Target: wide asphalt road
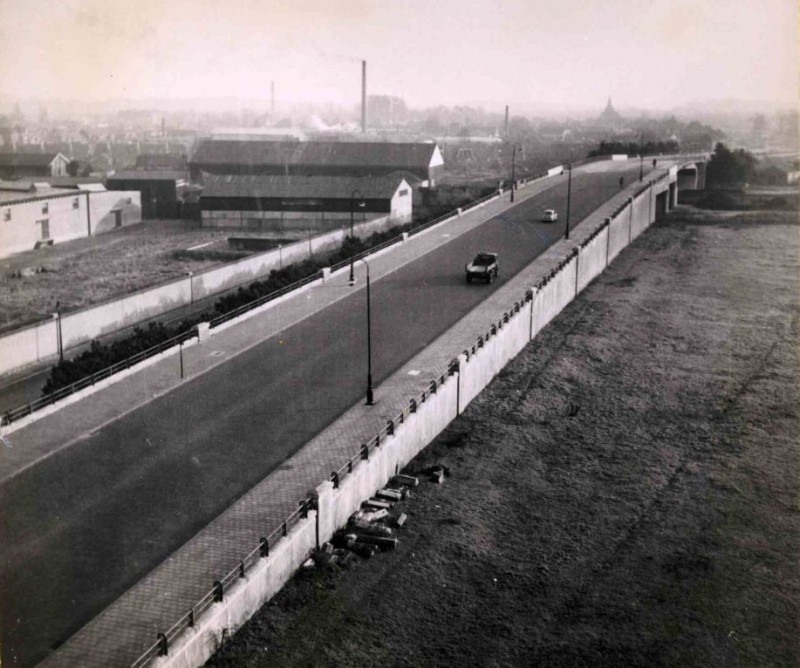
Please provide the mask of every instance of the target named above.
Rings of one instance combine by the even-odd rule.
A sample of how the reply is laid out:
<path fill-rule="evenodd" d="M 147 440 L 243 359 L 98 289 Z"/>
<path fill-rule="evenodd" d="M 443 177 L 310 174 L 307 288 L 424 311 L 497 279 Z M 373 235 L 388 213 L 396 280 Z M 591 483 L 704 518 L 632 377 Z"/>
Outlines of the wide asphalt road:
<path fill-rule="evenodd" d="M 62 450 L 0 486 L 0 617 L 3 666 L 33 665 L 95 615 L 364 395 L 366 370 L 365 299 L 362 290 L 328 308 Z M 378 384 L 563 235 L 566 183 L 525 202 L 374 283 L 372 289 L 374 381 Z M 629 162 L 619 170 L 576 175 L 572 182 L 571 218 L 578 221 L 618 191 L 621 172 L 629 184 L 639 173 Z M 501 273 L 494 285 L 465 284 L 463 266 L 479 249 L 500 253 Z M 562 220 L 557 224 L 536 223 L 545 207 L 559 210 Z"/>

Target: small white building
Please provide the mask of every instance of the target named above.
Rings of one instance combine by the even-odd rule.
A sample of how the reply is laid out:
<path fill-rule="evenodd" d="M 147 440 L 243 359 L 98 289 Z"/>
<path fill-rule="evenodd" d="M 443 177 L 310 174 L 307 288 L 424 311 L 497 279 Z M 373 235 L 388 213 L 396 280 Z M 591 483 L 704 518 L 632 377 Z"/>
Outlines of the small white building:
<path fill-rule="evenodd" d="M 141 222 L 140 192 L 128 192 L 97 190 L 95 185 L 87 189 L 54 188 L 44 184 L 35 184 L 29 181 L 0 182 L 0 257 L 6 257 L 13 254 L 68 240 L 90 236 L 135 223 Z"/>

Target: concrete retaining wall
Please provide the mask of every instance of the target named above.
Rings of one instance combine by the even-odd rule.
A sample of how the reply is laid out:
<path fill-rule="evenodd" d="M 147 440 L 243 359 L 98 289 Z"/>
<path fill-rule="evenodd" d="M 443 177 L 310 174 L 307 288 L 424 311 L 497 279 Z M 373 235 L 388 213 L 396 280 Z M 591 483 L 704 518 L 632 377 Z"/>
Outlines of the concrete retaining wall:
<path fill-rule="evenodd" d="M 224 638 L 248 619 L 266 602 L 281 589 L 314 548 L 316 544 L 316 513 L 310 510 L 308 518 L 300 520 L 287 535 L 270 550 L 270 555 L 259 560 L 254 567 L 227 592 L 221 602 L 213 603 L 210 609 L 197 619 L 194 628 L 188 628 L 170 648 L 168 656 L 158 658 L 151 665 L 161 668 L 170 667 L 192 668 L 202 665 L 218 648 Z"/>
<path fill-rule="evenodd" d="M 598 275 L 604 270 L 607 265 L 607 258 L 609 235 L 609 227 L 607 226 L 580 250 L 578 260 L 577 292 L 581 291 Z"/>
<path fill-rule="evenodd" d="M 653 190 L 649 188 L 633 201 L 633 205 L 631 219 L 631 241 L 635 239 L 649 226 L 652 221 L 650 217 L 651 199 L 651 192 Z"/>

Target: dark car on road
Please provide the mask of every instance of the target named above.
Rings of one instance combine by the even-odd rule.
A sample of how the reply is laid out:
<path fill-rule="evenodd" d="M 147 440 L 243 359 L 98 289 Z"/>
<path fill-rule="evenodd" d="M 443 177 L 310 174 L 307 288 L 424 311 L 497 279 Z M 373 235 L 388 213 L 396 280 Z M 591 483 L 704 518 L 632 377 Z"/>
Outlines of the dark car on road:
<path fill-rule="evenodd" d="M 480 252 L 476 256 L 471 263 L 467 264 L 465 268 L 466 272 L 466 279 L 467 283 L 471 283 L 473 279 L 485 280 L 490 284 L 499 273 L 498 253 Z"/>

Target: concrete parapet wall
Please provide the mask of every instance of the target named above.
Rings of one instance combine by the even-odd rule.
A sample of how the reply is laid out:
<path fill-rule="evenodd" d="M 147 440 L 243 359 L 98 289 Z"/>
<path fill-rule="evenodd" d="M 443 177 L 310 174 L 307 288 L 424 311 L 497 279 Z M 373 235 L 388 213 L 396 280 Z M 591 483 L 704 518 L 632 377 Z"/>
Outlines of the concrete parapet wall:
<path fill-rule="evenodd" d="M 585 245 L 580 250 L 578 258 L 578 263 L 577 292 L 581 291 L 598 275 L 604 270 L 607 265 L 608 257 L 607 259 L 609 235 L 609 226 L 605 226 L 601 231 Z"/>
<path fill-rule="evenodd" d="M 209 609 L 196 620 L 194 628 L 187 629 L 170 648 L 168 655 L 155 660 L 151 665 L 158 668 L 194 668 L 203 664 L 218 648 L 224 639 L 237 629 L 280 590 L 302 563 L 306 560 L 316 544 L 316 513 L 310 510 L 308 518 L 302 519 L 292 529 L 270 552 L 269 556 L 261 559 L 233 588 L 226 593 L 222 601 L 213 603 Z"/>
<path fill-rule="evenodd" d="M 649 189 L 634 199 L 631 216 L 631 241 L 635 239 L 650 225 L 651 193 L 651 189 Z"/>

